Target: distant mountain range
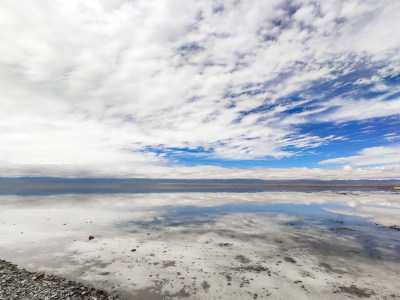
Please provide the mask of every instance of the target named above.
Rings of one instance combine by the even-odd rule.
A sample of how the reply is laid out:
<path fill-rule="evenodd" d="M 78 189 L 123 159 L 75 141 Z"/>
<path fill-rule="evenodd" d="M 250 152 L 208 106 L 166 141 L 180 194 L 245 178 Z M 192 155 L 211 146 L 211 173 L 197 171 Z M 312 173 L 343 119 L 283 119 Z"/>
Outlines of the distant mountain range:
<path fill-rule="evenodd" d="M 0 183 L 91 183 L 95 184 L 106 183 L 117 183 L 121 184 L 130 183 L 130 184 L 137 183 L 170 183 L 193 184 L 265 184 L 302 185 L 353 185 L 357 186 L 366 185 L 400 185 L 400 180 L 324 180 L 306 179 L 284 180 L 272 180 L 250 179 L 166 179 L 144 178 L 71 178 L 49 177 L 20 177 L 16 178 L 0 177 Z"/>
<path fill-rule="evenodd" d="M 395 191 L 394 186 L 400 186 L 400 180 L 312 180 L 308 179 L 290 180 L 268 180 L 246 179 L 164 179 L 138 178 L 125 179 L 107 178 L 65 178 L 43 177 L 23 177 L 19 178 L 0 178 L 0 195 L 42 195 L 65 194 L 93 194 L 116 193 L 151 193 L 174 192 L 250 192 L 273 191 L 313 191 L 328 190 L 332 189 L 337 190 L 381 190 L 383 189 Z"/>

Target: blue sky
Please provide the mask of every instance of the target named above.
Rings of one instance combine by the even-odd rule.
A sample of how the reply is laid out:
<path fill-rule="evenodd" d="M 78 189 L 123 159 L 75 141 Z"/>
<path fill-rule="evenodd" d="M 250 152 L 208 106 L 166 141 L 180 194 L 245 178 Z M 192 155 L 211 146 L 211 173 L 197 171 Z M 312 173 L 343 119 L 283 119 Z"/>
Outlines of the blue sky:
<path fill-rule="evenodd" d="M 0 90 L 0 176 L 133 177 L 161 177 L 220 178 L 231 177 L 272 178 L 291 177 L 353 178 L 400 177 L 400 24 L 398 20 L 400 2 L 395 0 L 373 1 L 352 0 L 340 1 L 277 0 L 267 1 L 154 0 L 52 1 L 33 1 L 21 5 L 14 1 L 1 1 L 0 6 L 0 22 L 3 29 L 0 33 Z"/>

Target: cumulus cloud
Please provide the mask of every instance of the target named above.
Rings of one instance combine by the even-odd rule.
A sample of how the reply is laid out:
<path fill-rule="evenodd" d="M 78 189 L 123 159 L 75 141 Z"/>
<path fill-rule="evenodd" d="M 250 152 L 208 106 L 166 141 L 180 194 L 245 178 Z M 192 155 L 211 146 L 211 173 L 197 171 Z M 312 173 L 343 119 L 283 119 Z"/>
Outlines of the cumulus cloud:
<path fill-rule="evenodd" d="M 50 165 L 77 174 L 98 172 L 111 174 L 112 165 L 119 170 L 170 165 L 170 161 L 158 149 L 205 149 L 213 157 L 221 159 L 241 159 L 279 158 L 292 156 L 302 149 L 319 147 L 341 137 L 310 132 L 301 133 L 298 126 L 312 122 L 339 122 L 400 114 L 399 99 L 396 90 L 382 82 L 400 73 L 400 26 L 397 13 L 400 9 L 399 1 L 307 1 L 195 1 L 179 0 L 157 1 L 106 1 L 39 1 L 33 0 L 23 4 L 12 1 L 1 1 L 0 6 L 0 21 L 3 29 L 0 33 L 0 88 L 2 92 L 0 103 L 0 156 L 5 170 L 27 170 L 31 168 L 52 173 Z M 386 92 L 385 96 L 371 99 L 358 97 L 358 91 L 366 89 Z M 340 94 L 333 97 L 332 90 Z"/>

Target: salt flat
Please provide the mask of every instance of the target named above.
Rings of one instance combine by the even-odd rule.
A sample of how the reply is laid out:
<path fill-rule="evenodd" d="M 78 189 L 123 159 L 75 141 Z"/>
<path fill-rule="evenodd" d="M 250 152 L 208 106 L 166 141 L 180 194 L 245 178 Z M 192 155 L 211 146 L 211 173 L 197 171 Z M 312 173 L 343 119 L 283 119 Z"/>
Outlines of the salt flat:
<path fill-rule="evenodd" d="M 400 194 L 388 191 L 348 192 L 327 191 L 315 192 L 280 192 L 251 193 L 188 193 L 65 195 L 45 196 L 0 196 L 0 257 L 14 262 L 27 269 L 42 270 L 92 285 L 118 295 L 125 299 L 255 299 L 261 298 L 282 299 L 335 299 L 352 298 L 391 299 L 400 298 L 398 281 L 400 271 Z"/>

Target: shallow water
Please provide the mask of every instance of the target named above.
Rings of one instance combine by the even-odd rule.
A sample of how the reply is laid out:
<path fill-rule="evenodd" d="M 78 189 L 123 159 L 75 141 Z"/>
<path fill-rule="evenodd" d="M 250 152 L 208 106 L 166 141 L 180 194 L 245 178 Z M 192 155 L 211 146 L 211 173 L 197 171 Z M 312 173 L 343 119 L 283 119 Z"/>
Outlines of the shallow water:
<path fill-rule="evenodd" d="M 126 299 L 218 299 L 250 299 L 261 298 L 284 299 L 292 298 L 301 299 L 336 299 L 364 297 L 380 299 L 400 298 L 398 279 L 400 272 L 400 230 L 400 194 L 382 191 L 328 191 L 314 192 L 274 191 L 255 193 L 205 193 L 81 194 L 13 196 L 9 195 L 0 196 L 0 257 L 17 263 L 22 267 L 34 270 L 40 269 L 81 281 L 120 295 Z M 88 235 L 96 237 L 89 241 Z"/>

